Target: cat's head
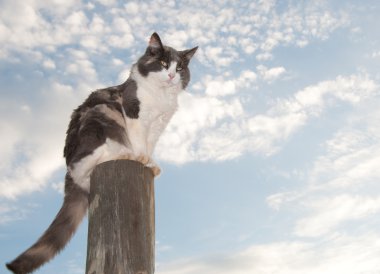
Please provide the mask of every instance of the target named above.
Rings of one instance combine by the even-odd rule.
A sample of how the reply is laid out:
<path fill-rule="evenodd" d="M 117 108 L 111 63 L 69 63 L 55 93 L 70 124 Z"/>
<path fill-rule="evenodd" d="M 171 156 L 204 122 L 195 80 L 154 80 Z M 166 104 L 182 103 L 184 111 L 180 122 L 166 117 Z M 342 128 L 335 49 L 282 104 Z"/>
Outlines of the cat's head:
<path fill-rule="evenodd" d="M 157 33 L 152 33 L 148 46 L 144 55 L 138 60 L 137 65 L 138 71 L 143 77 L 147 77 L 161 87 L 179 87 L 182 89 L 186 88 L 190 80 L 190 72 L 188 66 L 191 59 L 199 47 L 181 51 L 178 51 L 170 47 L 163 45 L 159 36 Z"/>

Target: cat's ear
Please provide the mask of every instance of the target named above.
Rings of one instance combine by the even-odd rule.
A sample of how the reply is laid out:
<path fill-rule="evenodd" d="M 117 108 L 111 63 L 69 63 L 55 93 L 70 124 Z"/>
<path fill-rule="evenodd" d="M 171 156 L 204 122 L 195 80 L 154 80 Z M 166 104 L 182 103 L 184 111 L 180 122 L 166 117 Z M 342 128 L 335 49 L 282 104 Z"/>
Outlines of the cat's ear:
<path fill-rule="evenodd" d="M 148 48 L 152 54 L 154 54 L 161 53 L 163 49 L 163 45 L 159 36 L 155 31 L 151 36 L 149 42 Z"/>
<path fill-rule="evenodd" d="M 192 57 L 193 57 L 196 52 L 198 48 L 198 46 L 195 47 L 187 50 L 181 51 L 181 54 L 186 61 L 189 62 Z"/>

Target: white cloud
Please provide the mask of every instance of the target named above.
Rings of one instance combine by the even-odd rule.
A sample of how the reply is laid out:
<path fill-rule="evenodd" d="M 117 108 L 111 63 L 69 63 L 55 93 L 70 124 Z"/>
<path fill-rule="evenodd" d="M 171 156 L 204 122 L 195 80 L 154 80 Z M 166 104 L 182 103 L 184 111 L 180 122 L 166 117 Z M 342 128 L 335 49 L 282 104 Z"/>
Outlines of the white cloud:
<path fill-rule="evenodd" d="M 369 136 L 364 132 L 360 132 L 356 130 L 351 130 L 345 129 L 340 132 L 332 139 L 327 142 L 328 150 L 328 155 L 319 157 L 316 162 L 312 171 L 313 178 L 312 183 L 316 184 L 324 179 L 324 184 L 330 187 L 343 187 L 364 185 L 367 181 L 377 181 L 380 177 L 377 171 L 377 167 L 380 160 L 380 151 L 378 146 L 380 142 L 377 140 L 378 136 L 370 135 Z"/>
<path fill-rule="evenodd" d="M 287 192 L 282 192 L 270 195 L 267 197 L 266 202 L 270 208 L 271 208 L 277 211 L 281 209 L 285 204 L 289 204 L 299 199 L 304 197 L 305 193 L 301 191 L 289 191 Z"/>
<path fill-rule="evenodd" d="M 233 60 L 232 56 L 228 56 L 225 54 L 229 53 L 225 51 L 222 47 L 218 46 L 219 47 L 213 47 L 209 46 L 205 48 L 205 54 L 204 52 L 205 57 L 211 61 L 216 65 L 219 67 L 225 67 L 229 65 L 233 62 Z"/>
<path fill-rule="evenodd" d="M 197 274 L 201 273 L 216 274 L 245 274 L 249 273 L 262 274 L 321 274 L 319 273 L 332 274 L 343 273 L 347 274 L 370 273 L 377 273 L 380 265 L 378 261 L 380 254 L 380 237 L 376 234 L 371 233 L 364 236 L 355 237 L 341 236 L 334 236 L 323 242 L 284 241 L 251 246 L 239 252 L 216 254 L 212 257 L 185 260 L 175 263 L 160 265 L 157 270 L 157 274 Z"/>
<path fill-rule="evenodd" d="M 132 1 L 132 2 L 127 3 L 125 6 L 126 13 L 127 12 L 131 14 L 137 14 L 139 11 L 139 4 L 135 2 Z"/>
<path fill-rule="evenodd" d="M 55 69 L 56 67 L 56 66 L 53 60 L 50 59 L 46 59 L 43 63 L 42 65 L 47 69 Z"/>
<path fill-rule="evenodd" d="M 19 209 L 21 208 L 16 204 L 11 203 L 13 202 L 7 202 L 6 204 L 4 203 L 0 203 L 0 226 L 2 225 L 6 225 L 12 222 L 20 220 L 25 219 L 30 209 L 36 205 L 32 204 L 27 204 L 27 207 L 23 208 Z"/>
<path fill-rule="evenodd" d="M 271 60 L 273 59 L 273 55 L 272 54 L 267 52 L 262 52 L 264 53 L 261 53 L 257 55 L 256 54 L 256 59 L 259 61 L 264 61 Z"/>
<path fill-rule="evenodd" d="M 117 2 L 114 0 L 97 0 L 95 1 L 105 6 L 111 6 L 115 4 Z"/>
<path fill-rule="evenodd" d="M 306 47 L 309 43 L 309 41 L 305 39 L 301 39 L 297 41 L 296 44 L 298 46 L 301 48 Z"/>
<path fill-rule="evenodd" d="M 250 88 L 251 90 L 253 86 L 254 88 L 254 85 L 257 79 L 257 74 L 254 72 L 250 70 L 243 70 L 240 75 L 235 82 L 236 82 L 236 86 L 240 88 L 241 89 L 246 88 Z"/>
<path fill-rule="evenodd" d="M 321 82 L 315 85 L 309 86 L 297 92 L 288 99 L 278 99 L 276 103 L 264 113 L 251 116 L 246 114 L 239 99 L 227 99 L 223 96 L 236 92 L 236 86 L 243 85 L 245 77 L 254 82 L 256 78 L 254 72 L 244 72 L 234 80 L 205 80 L 207 88 L 205 96 L 194 97 L 187 95 L 187 99 L 183 99 L 178 111 L 159 143 L 157 156 L 164 160 L 177 163 L 183 163 L 198 160 L 211 160 L 232 159 L 249 152 L 271 155 L 279 150 L 286 140 L 306 124 L 312 118 L 318 117 L 327 107 L 332 106 L 334 101 L 341 101 L 356 105 L 366 99 L 376 95 L 377 84 L 366 75 L 354 75 L 346 77 L 340 76 L 333 80 Z"/>
<path fill-rule="evenodd" d="M 86 15 L 83 11 L 76 11 L 68 16 L 65 20 L 65 27 L 68 27 L 70 32 L 71 33 L 75 33 L 80 34 L 85 32 L 89 21 Z"/>
<path fill-rule="evenodd" d="M 236 86 L 234 82 L 234 81 L 229 80 L 227 81 L 211 81 L 207 84 L 206 93 L 207 95 L 212 96 L 222 96 L 231 95 L 235 93 L 236 93 Z"/>
<path fill-rule="evenodd" d="M 235 118 L 242 114 L 242 108 L 240 102 L 236 100 L 223 101 L 213 97 L 192 95 L 187 93 L 182 93 L 179 99 L 179 110 L 175 115 L 168 127 L 161 138 L 156 149 L 156 154 L 163 160 L 180 163 L 208 158 L 205 153 L 203 157 L 198 152 L 193 146 L 197 146 L 199 138 L 205 134 L 204 129 L 211 130 L 215 129 L 218 122 L 227 118 Z"/>
<path fill-rule="evenodd" d="M 266 81 L 271 82 L 275 80 L 285 73 L 286 71 L 284 67 L 277 67 L 269 68 L 269 69 L 262 65 L 258 65 L 257 69 L 262 78 Z"/>
<path fill-rule="evenodd" d="M 380 210 L 380 197 L 355 196 L 344 194 L 331 197 L 317 198 L 307 202 L 305 206 L 313 210 L 314 211 L 311 216 L 298 220 L 296 224 L 294 233 L 300 237 L 319 237 L 328 233 L 330 233 L 346 222 L 349 221 L 364 219 L 373 215 Z"/>
<path fill-rule="evenodd" d="M 279 46 L 303 43 L 303 47 L 311 39 L 326 39 L 333 30 L 347 25 L 347 18 L 344 12 L 330 12 L 327 5 L 310 3 L 287 8 L 280 12 L 276 7 L 275 2 L 268 5 L 264 2 L 254 3 L 247 5 L 242 2 L 233 3 L 230 8 L 223 7 L 221 2 L 214 1 L 208 2 L 195 2 L 185 8 L 174 2 L 167 2 L 163 5 L 156 2 L 129 2 L 121 7 L 113 0 L 98 0 L 102 5 L 113 6 L 113 9 L 96 10 L 94 4 L 85 5 L 76 0 L 67 1 L 55 0 L 48 5 L 33 1 L 20 1 L 4 2 L 0 8 L 2 11 L 0 23 L 0 39 L 5 46 L 0 56 L 8 56 L 13 53 L 30 51 L 51 50 L 56 50 L 63 46 L 79 45 L 85 49 L 106 54 L 110 52 L 112 47 L 123 48 L 135 47 L 146 41 L 146 37 L 157 27 L 157 22 L 164 23 L 163 28 L 167 30 L 162 36 L 173 46 L 181 48 L 189 44 L 196 43 L 201 47 L 197 55 L 203 63 L 222 68 L 240 62 L 239 54 L 243 51 L 247 55 L 257 54 L 257 60 L 269 60 L 272 55 L 271 51 Z M 130 18 L 125 20 L 126 12 Z M 16 13 L 20 15 L 16 17 L 11 15 Z M 180 22 L 174 18 L 181 18 Z M 83 8 L 87 8 L 86 14 Z M 108 16 L 112 13 L 112 19 Z M 176 13 L 176 17 L 171 16 Z M 218 35 L 222 31 L 223 35 Z M 261 48 L 262 52 L 257 50 Z"/>
<path fill-rule="evenodd" d="M 0 171 L 4 172 L 6 170 L 11 168 L 10 162 L 16 148 L 16 144 L 20 141 L 23 136 L 22 129 L 15 127 L 12 122 L 7 119 L 2 119 L 0 122 L 0 133 L 2 137 L 2 141 L 0 143 L 0 149 L 2 156 L 0 159 Z"/>
<path fill-rule="evenodd" d="M 246 53 L 250 55 L 254 53 L 257 50 L 258 46 L 253 40 L 249 38 L 244 38 L 246 39 L 241 39 L 239 42 L 242 47 L 242 48 L 244 51 Z"/>
<path fill-rule="evenodd" d="M 329 11 L 323 10 L 321 11 L 317 11 L 314 13 L 307 15 L 305 22 L 306 28 L 306 32 L 313 37 L 316 37 L 324 40 L 328 38 L 329 34 L 337 28 L 348 23 L 348 19 L 346 13 L 339 19 L 335 16 Z"/>
<path fill-rule="evenodd" d="M 59 193 L 63 195 L 64 193 L 64 182 L 59 182 L 51 184 L 52 188 L 55 190 Z"/>
<path fill-rule="evenodd" d="M 378 164 L 380 160 L 380 131 L 377 126 L 380 121 L 380 112 L 377 106 L 379 100 L 377 97 L 358 108 L 349 118 L 346 124 L 332 136 L 332 138 L 326 141 L 325 146 L 326 154 L 317 158 L 311 171 L 311 177 L 310 184 L 313 186 L 319 186 L 329 189 L 333 188 L 337 189 L 362 188 L 369 185 L 371 186 L 380 179 L 380 175 L 377 171 Z"/>
<path fill-rule="evenodd" d="M 74 93 L 71 87 L 56 83 L 53 83 L 41 91 L 38 98 L 44 98 L 36 105 L 28 107 L 28 116 L 21 113 L 17 113 L 8 114 L 6 108 L 2 114 L 2 124 L 6 121 L 10 130 L 2 135 L 3 141 L 8 146 L 0 147 L 1 154 L 6 153 L 7 157 L 2 159 L 0 171 L 0 196 L 9 198 L 13 198 L 20 195 L 42 189 L 47 184 L 48 180 L 53 174 L 64 166 L 64 161 L 62 156 L 66 127 L 68 123 L 71 112 L 78 100 L 82 99 L 84 95 L 79 93 Z M 18 103 L 7 102 L 10 109 L 15 107 Z"/>
<path fill-rule="evenodd" d="M 177 31 L 179 30 L 173 30 L 166 33 L 164 33 L 163 36 L 164 41 L 172 47 L 178 49 L 185 49 L 187 43 L 189 38 L 189 36 L 187 32 L 183 30 Z"/>
<path fill-rule="evenodd" d="M 359 226 L 361 234 L 370 233 L 373 222 L 377 223 L 375 216 L 380 210 L 380 196 L 376 195 L 379 191 L 378 182 L 380 178 L 378 170 L 380 159 L 380 131 L 378 126 L 380 119 L 380 112 L 378 108 L 379 100 L 376 89 L 371 92 L 374 96 L 360 105 L 351 113 L 333 136 L 324 143 L 324 153 L 316 158 L 312 166 L 305 176 L 307 184 L 301 185 L 298 189 L 274 194 L 267 198 L 268 205 L 275 210 L 293 210 L 302 208 L 302 214 L 296 217 L 293 232 L 297 237 L 325 238 L 330 235 L 346 233 L 356 234 Z M 363 87 L 363 98 L 368 97 L 368 84 L 365 80 L 362 84 L 356 84 Z M 325 104 L 319 100 L 306 101 L 319 106 Z M 347 87 L 351 86 L 351 81 L 346 81 L 346 84 L 338 85 Z M 353 92 L 359 97 L 355 89 L 347 88 L 349 92 Z M 354 104 L 363 99 L 355 100 L 347 99 Z M 336 95 L 346 100 L 346 96 Z M 330 87 L 335 86 L 330 83 Z M 339 79 L 339 83 L 343 80 Z"/>
<path fill-rule="evenodd" d="M 268 155 L 272 154 L 278 150 L 278 142 L 285 140 L 299 128 L 305 124 L 308 117 L 305 113 L 301 112 L 290 113 L 278 114 L 274 116 L 270 115 L 257 115 L 253 117 L 248 120 L 247 127 L 250 133 L 251 137 L 251 149 L 254 151 L 258 151 Z"/>
<path fill-rule="evenodd" d="M 373 52 L 372 52 L 371 56 L 372 58 L 376 58 L 380 57 L 380 51 L 375 51 Z"/>
<path fill-rule="evenodd" d="M 81 81 L 85 81 L 89 85 L 93 85 L 95 88 L 98 84 L 98 77 L 97 72 L 92 62 L 84 51 L 69 51 L 69 57 L 66 62 L 65 73 L 74 77 L 81 77 Z"/>
<path fill-rule="evenodd" d="M 127 20 L 125 18 L 121 17 L 117 17 L 113 19 L 113 29 L 119 32 L 124 33 L 122 32 L 128 33 L 132 33 L 131 27 Z"/>
<path fill-rule="evenodd" d="M 335 98 L 352 104 L 356 104 L 376 94 L 378 86 L 377 83 L 370 79 L 368 75 L 358 74 L 360 75 L 352 75 L 348 77 L 340 76 L 336 77 L 336 79 L 332 81 L 324 81 L 316 85 L 307 87 L 295 95 L 295 99 L 286 107 L 294 108 L 294 110 L 299 109 L 306 109 L 311 114 L 316 114 L 316 115 L 326 107 L 328 97 Z"/>
<path fill-rule="evenodd" d="M 220 77 L 220 76 L 214 78 L 209 76 L 204 77 L 201 81 L 201 83 L 198 83 L 197 89 L 204 90 L 206 95 L 214 97 L 222 97 L 235 94 L 239 92 L 239 93 L 247 89 L 254 89 L 257 78 L 257 74 L 253 71 L 249 70 L 243 70 L 236 78 L 232 78 L 229 76 Z"/>
<path fill-rule="evenodd" d="M 121 36 L 117 35 L 111 35 L 109 38 L 109 44 L 114 47 L 119 48 L 124 48 L 128 47 L 132 45 L 134 41 L 134 39 L 133 35 L 129 34 L 125 34 Z"/>

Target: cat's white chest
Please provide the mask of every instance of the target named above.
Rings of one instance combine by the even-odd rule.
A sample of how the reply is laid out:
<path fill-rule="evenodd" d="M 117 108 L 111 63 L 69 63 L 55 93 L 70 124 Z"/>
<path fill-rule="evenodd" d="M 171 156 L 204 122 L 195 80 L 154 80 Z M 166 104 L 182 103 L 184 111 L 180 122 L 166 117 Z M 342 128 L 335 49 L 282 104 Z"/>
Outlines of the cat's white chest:
<path fill-rule="evenodd" d="M 140 106 L 139 119 L 141 119 L 143 123 L 149 124 L 155 122 L 160 122 L 161 119 L 166 119 L 164 118 L 170 115 L 169 120 L 178 107 L 177 94 L 171 93 L 163 89 L 162 90 L 158 89 L 154 93 L 142 87 L 137 90 L 137 96 L 140 102 Z"/>
<path fill-rule="evenodd" d="M 137 156 L 142 154 L 151 156 L 153 152 L 155 145 L 163 131 L 165 129 L 171 118 L 177 109 L 178 104 L 177 93 L 170 90 L 160 89 L 156 87 L 155 89 L 144 86 L 137 88 L 137 97 L 140 103 L 140 108 L 137 120 L 126 117 L 127 133 L 130 142 L 132 146 L 132 149 Z"/>

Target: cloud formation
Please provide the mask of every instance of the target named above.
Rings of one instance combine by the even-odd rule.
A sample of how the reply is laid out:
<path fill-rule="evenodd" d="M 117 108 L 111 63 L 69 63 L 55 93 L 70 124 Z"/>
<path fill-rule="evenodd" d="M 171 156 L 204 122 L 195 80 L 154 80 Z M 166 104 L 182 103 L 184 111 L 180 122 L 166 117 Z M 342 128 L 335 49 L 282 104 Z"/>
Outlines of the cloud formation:
<path fill-rule="evenodd" d="M 303 163 L 293 171 L 286 170 L 264 191 L 272 191 L 263 207 L 277 216 L 286 216 L 287 220 L 280 226 L 283 234 L 251 241 L 244 235 L 236 235 L 246 247 L 199 258 L 183 258 L 172 263 L 158 262 L 158 274 L 185 274 L 214 273 L 223 274 L 316 273 L 374 274 L 379 269 L 380 237 L 376 229 L 380 224 L 376 217 L 380 211 L 379 180 L 380 145 L 379 76 L 376 65 L 380 55 L 376 35 L 366 33 L 368 26 L 355 26 L 357 4 L 328 1 L 193 1 L 128 1 L 101 0 L 86 2 L 78 0 L 54 1 L 15 0 L 0 2 L 0 61 L 1 65 L 0 137 L 0 196 L 5 202 L 0 202 L 0 226 L 25 217 L 25 213 L 11 200 L 50 187 L 62 193 L 62 178 L 65 169 L 62 151 L 66 129 L 71 112 L 92 90 L 125 82 L 132 64 L 144 50 L 150 33 L 157 30 L 165 43 L 179 49 L 200 46 L 191 64 L 192 78 L 188 91 L 180 96 L 180 108 L 159 142 L 156 153 L 159 162 L 180 165 L 199 161 L 204 163 L 242 159 L 245 154 L 265 164 L 268 170 L 276 169 L 273 163 L 281 157 L 283 162 L 294 161 L 296 153 L 301 153 Z M 158 243 L 158 251 L 177 251 L 176 243 Z M 366 36 L 371 37 L 371 45 L 356 52 Z M 374 8 L 361 3 L 359 17 Z M 75 264 L 68 264 L 69 273 L 84 271 Z M 347 50 L 352 60 L 333 58 Z M 303 147 L 305 138 L 314 147 L 312 153 Z M 276 228 L 266 222 L 265 229 L 270 235 Z M 351 39 L 357 44 L 341 47 Z M 366 60 L 354 64 L 361 56 Z"/>
<path fill-rule="evenodd" d="M 286 138 L 298 127 L 302 125 L 307 117 L 301 112 L 289 112 L 279 115 L 263 114 L 252 117 L 245 111 L 241 93 L 257 88 L 257 80 L 273 82 L 285 72 L 285 68 L 281 66 L 269 68 L 263 65 L 250 69 L 232 71 L 231 67 L 243 62 L 245 56 L 255 55 L 263 60 L 273 57 L 272 51 L 281 45 L 305 46 L 311 39 L 326 39 L 333 30 L 348 24 L 344 13 L 332 13 L 319 4 L 301 4 L 278 11 L 274 1 L 244 2 L 235 2 L 225 6 L 217 1 L 196 2 L 191 1 L 185 5 L 173 2 L 162 5 L 155 1 L 120 3 L 116 1 L 100 1 L 86 4 L 76 0 L 64 1 L 54 1 L 47 5 L 34 1 L 2 1 L 0 11 L 0 40 L 3 46 L 0 53 L 0 58 L 16 67 L 20 67 L 26 57 L 29 61 L 28 65 L 41 77 L 42 85 L 36 85 L 32 99 L 26 100 L 21 110 L 27 117 L 16 112 L 17 103 L 13 101 L 7 102 L 9 116 L 4 111 L 1 121 L 4 139 L 0 148 L 2 155 L 0 179 L 0 196 L 13 197 L 43 188 L 52 175 L 63 167 L 61 152 L 66 124 L 71 110 L 92 90 L 108 85 L 110 73 L 114 73 L 113 78 L 125 67 L 124 74 L 119 77 L 126 80 L 128 68 L 145 47 L 147 38 L 157 24 L 166 31 L 162 33 L 163 41 L 178 48 L 184 48 L 198 44 L 200 48 L 197 58 L 198 66 L 195 70 L 206 71 L 202 79 L 193 79 L 193 87 L 201 93 L 194 95 L 185 94 L 181 100 L 181 109 L 162 140 L 157 151 L 158 158 L 171 162 L 184 163 L 191 161 L 224 160 L 235 158 L 248 151 L 261 151 L 267 155 L 277 150 L 275 143 Z M 181 21 L 174 20 L 171 14 L 176 14 Z M 215 73 L 207 72 L 211 68 L 216 69 Z M 19 77 L 26 79 L 30 75 L 26 74 Z M 126 51 L 130 57 L 125 60 Z M 33 137 L 28 133 L 33 130 Z"/>
<path fill-rule="evenodd" d="M 245 153 L 250 152 L 257 154 L 270 155 L 278 151 L 293 134 L 298 131 L 311 119 L 319 117 L 323 111 L 334 106 L 336 101 L 354 105 L 377 94 L 378 84 L 367 75 L 358 74 L 345 77 L 340 75 L 333 80 L 323 81 L 296 92 L 288 98 L 279 98 L 274 105 L 261 114 L 251 115 L 245 110 L 239 97 L 232 99 L 224 96 L 234 94 L 241 77 L 233 80 L 224 81 L 209 81 L 206 90 L 206 95 L 198 96 L 187 94 L 182 97 L 179 109 L 159 143 L 157 150 L 158 157 L 169 162 L 180 163 L 191 161 L 206 161 L 210 160 L 217 161 L 236 158 Z"/>
<path fill-rule="evenodd" d="M 343 273 L 347 274 L 370 273 L 379 266 L 378 259 L 380 255 L 380 236 L 374 233 L 358 237 L 352 237 L 344 235 L 336 235 L 329 238 L 327 242 L 321 242 L 317 243 L 301 241 L 267 243 L 269 244 L 254 245 L 234 254 L 219 254 L 212 257 L 184 260 L 181 262 L 164 265 L 159 265 L 157 274 L 196 274 L 200 273 L 221 274 L 245 274 L 249 273 L 262 274 L 300 274 L 305 273 L 316 274 L 323 273 L 330 274 Z"/>

